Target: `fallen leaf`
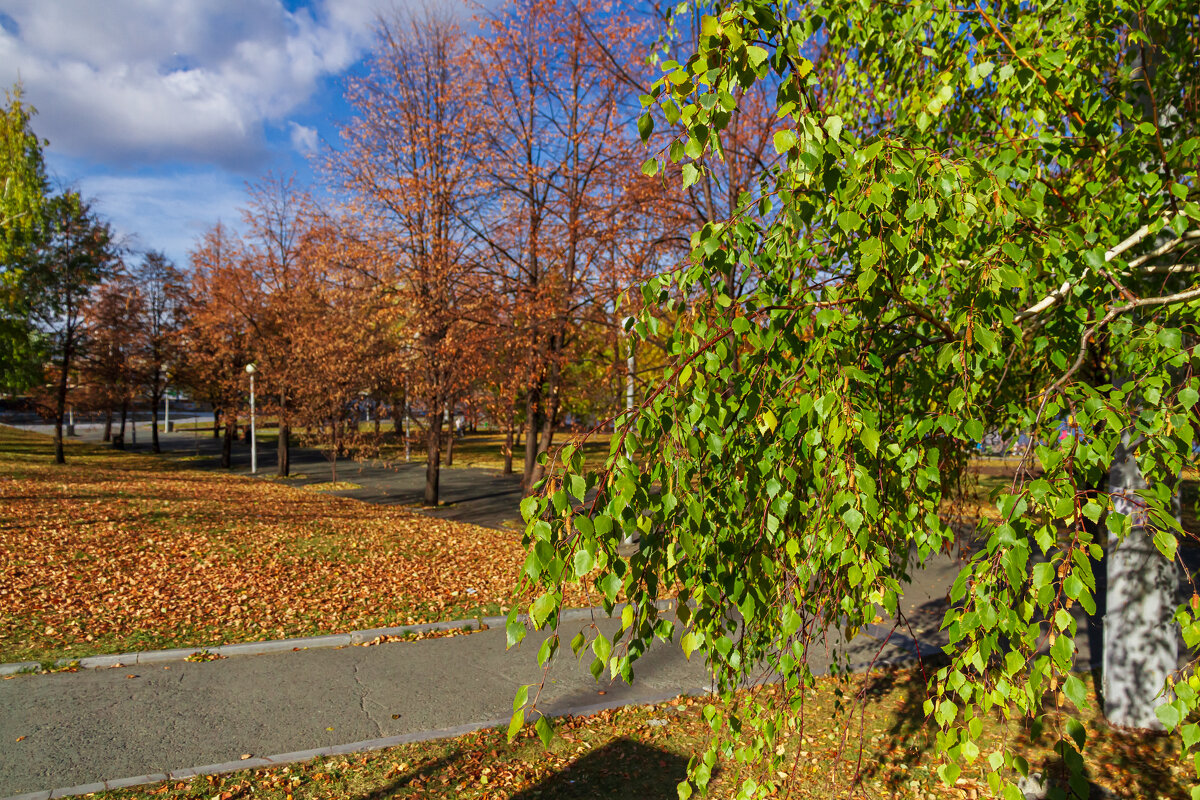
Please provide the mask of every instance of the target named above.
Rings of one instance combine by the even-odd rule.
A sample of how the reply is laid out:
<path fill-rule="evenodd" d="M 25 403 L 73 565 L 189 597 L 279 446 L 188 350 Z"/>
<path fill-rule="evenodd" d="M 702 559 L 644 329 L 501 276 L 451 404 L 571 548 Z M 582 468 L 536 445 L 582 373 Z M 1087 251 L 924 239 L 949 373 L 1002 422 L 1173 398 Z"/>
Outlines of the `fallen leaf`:
<path fill-rule="evenodd" d="M 0 501 L 6 520 L 0 538 L 0 660 L 26 660 L 43 652 L 59 656 L 65 645 L 94 649 L 96 640 L 127 649 L 211 646 L 221 642 L 262 640 L 467 617 L 480 609 L 511 608 L 518 600 L 514 587 L 525 555 L 519 535 L 237 476 L 186 469 L 153 457 L 85 446 L 73 447 L 65 468 L 54 466 L 51 438 L 6 428 L 0 432 L 0 475 L 20 474 L 20 478 L 0 480 Z M 589 605 L 571 591 L 564 604 Z M 67 596 L 55 588 L 72 586 Z"/>

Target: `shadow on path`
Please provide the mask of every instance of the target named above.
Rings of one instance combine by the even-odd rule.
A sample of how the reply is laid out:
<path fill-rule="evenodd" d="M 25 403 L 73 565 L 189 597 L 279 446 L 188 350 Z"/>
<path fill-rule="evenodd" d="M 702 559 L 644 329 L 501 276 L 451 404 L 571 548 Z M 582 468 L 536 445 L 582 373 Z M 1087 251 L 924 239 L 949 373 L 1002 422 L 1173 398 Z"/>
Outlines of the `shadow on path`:
<path fill-rule="evenodd" d="M 404 506 L 412 511 L 450 520 L 470 523 L 501 530 L 521 529 L 519 506 L 522 497 L 519 474 L 506 475 L 497 470 L 476 468 L 443 468 L 440 477 L 440 506 L 435 509 L 421 509 L 424 493 L 425 465 L 421 463 L 389 462 L 377 459 L 358 461 L 344 459 L 338 461 L 338 481 L 357 484 L 359 488 L 331 493 L 372 503 Z M 160 433 L 161 455 L 187 468 L 245 475 L 250 473 L 250 447 L 240 439 L 234 444 L 230 469 L 220 466 L 222 440 L 213 438 L 207 430 Z M 330 482 L 330 462 L 319 450 L 293 446 L 290 455 L 291 478 L 276 480 L 277 450 L 274 444 L 259 443 L 257 456 L 258 476 L 294 486 Z M 136 444 L 126 437 L 125 452 L 151 454 L 150 432 L 143 429 L 138 432 Z M 101 425 L 82 425 L 78 425 L 81 440 L 98 444 L 102 431 Z M 41 433 L 44 426 L 32 425 Z"/>

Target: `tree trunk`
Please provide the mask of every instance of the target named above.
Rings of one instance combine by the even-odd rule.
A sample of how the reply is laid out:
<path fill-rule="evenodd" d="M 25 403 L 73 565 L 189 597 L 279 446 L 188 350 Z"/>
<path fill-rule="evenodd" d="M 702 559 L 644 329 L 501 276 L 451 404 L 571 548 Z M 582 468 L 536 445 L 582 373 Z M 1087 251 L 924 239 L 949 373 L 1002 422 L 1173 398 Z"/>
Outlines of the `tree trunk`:
<path fill-rule="evenodd" d="M 428 507 L 437 507 L 439 499 L 440 463 L 440 450 L 443 421 L 442 412 L 430 415 L 429 426 L 427 437 L 427 456 L 426 479 L 424 498 L 424 505 Z"/>
<path fill-rule="evenodd" d="M 125 449 L 125 434 L 128 411 L 128 399 L 122 399 L 120 428 L 118 437 L 113 440 L 112 444 L 115 449 Z"/>
<path fill-rule="evenodd" d="M 451 424 L 448 429 L 448 437 L 446 465 L 449 467 L 453 467 L 453 458 L 455 442 L 455 430 L 453 424 Z"/>
<path fill-rule="evenodd" d="M 513 470 L 514 427 L 515 423 L 515 408 L 510 406 L 509 413 L 506 420 L 505 437 L 505 443 L 503 452 L 504 458 L 504 474 L 512 474 Z"/>
<path fill-rule="evenodd" d="M 215 408 L 213 409 L 213 417 L 212 438 L 216 439 L 220 437 L 220 410 Z"/>
<path fill-rule="evenodd" d="M 290 473 L 290 427 L 287 412 L 287 391 L 285 387 L 280 390 L 279 422 L 277 448 L 277 477 L 288 477 Z"/>
<path fill-rule="evenodd" d="M 1106 555 L 1107 583 L 1103 660 L 1104 711 L 1109 723 L 1120 726 L 1150 729 L 1164 728 L 1154 711 L 1157 707 L 1174 699 L 1170 692 L 1161 696 L 1167 677 L 1178 668 L 1177 632 L 1173 620 L 1179 582 L 1174 564 L 1163 556 L 1154 545 L 1144 503 L 1137 494 L 1147 486 L 1135 458 L 1136 447 L 1129 447 L 1129 435 L 1125 434 L 1115 454 L 1109 478 L 1109 489 L 1117 512 L 1130 515 L 1132 523 L 1130 533 L 1122 541 L 1110 536 Z M 1176 515 L 1180 511 L 1176 495 Z"/>
<path fill-rule="evenodd" d="M 288 477 L 290 473 L 290 426 L 281 420 L 279 428 L 279 435 L 277 448 L 278 462 L 277 476 L 281 477 Z"/>
<path fill-rule="evenodd" d="M 113 413 L 111 408 L 107 408 L 105 412 L 105 424 L 102 442 L 107 443 L 111 442 L 112 434 Z"/>
<path fill-rule="evenodd" d="M 538 435 L 537 430 L 540 414 L 540 387 L 531 387 L 526 402 L 526 410 L 524 460 L 524 468 L 522 482 L 522 491 L 527 494 L 531 492 L 534 481 L 533 476 L 536 465 Z"/>
<path fill-rule="evenodd" d="M 159 423 L 158 404 L 162 398 L 152 398 L 152 452 L 156 454 L 161 453 L 159 438 Z"/>
<path fill-rule="evenodd" d="M 63 441 L 63 425 L 65 413 L 68 382 L 70 354 L 69 350 L 64 354 L 56 396 L 55 421 L 55 464 L 65 464 L 65 457 Z"/>
<path fill-rule="evenodd" d="M 221 466 L 224 468 L 230 468 L 232 464 L 232 452 L 234 440 L 236 436 L 236 418 L 230 416 L 226 421 L 221 457 Z"/>
<path fill-rule="evenodd" d="M 550 368 L 548 400 L 546 410 L 540 419 L 540 432 L 531 426 L 529 439 L 534 442 L 536 455 L 525 489 L 527 493 L 545 476 L 545 467 L 537 461 L 537 457 L 547 452 L 550 448 L 554 431 L 559 404 L 558 382 L 560 377 L 560 371 L 557 363 L 552 363 Z M 527 445 L 527 454 L 529 449 Z"/>
<path fill-rule="evenodd" d="M 1107 583 L 1103 632 L 1103 676 L 1105 717 L 1114 725 L 1158 730 L 1164 727 L 1154 712 L 1158 706 L 1174 700 L 1171 690 L 1164 691 L 1167 677 L 1178 668 L 1178 633 L 1173 619 L 1180 580 L 1173 563 L 1167 560 L 1152 542 L 1153 532 L 1139 491 L 1147 486 L 1136 460 L 1137 443 L 1126 430 L 1116 450 L 1108 478 L 1114 511 L 1131 516 L 1130 532 L 1122 541 L 1110 536 L 1106 556 Z M 1133 74 L 1147 79 L 1135 81 L 1129 100 L 1141 110 L 1144 119 L 1169 131 L 1172 108 L 1162 108 L 1156 119 L 1153 98 L 1142 87 L 1148 86 L 1157 67 L 1154 49 L 1131 48 Z M 1146 162 L 1141 171 L 1152 175 L 1158 171 L 1155 162 Z M 1180 516 L 1178 486 L 1173 500 L 1176 519 Z M 1169 228 L 1158 236 L 1155 244 L 1163 244 Z M 1150 63 L 1143 63 L 1143 52 L 1151 55 Z M 1167 256 L 1168 262 L 1178 263 L 1177 257 Z"/>
<path fill-rule="evenodd" d="M 557 410 L 558 412 L 557 392 L 551 395 L 548 411 L 543 415 L 540 433 L 537 437 L 537 453 L 539 457 L 548 452 L 551 446 L 556 424 Z M 545 474 L 546 469 L 543 464 L 535 461 L 531 487 L 541 481 Z"/>
<path fill-rule="evenodd" d="M 340 449 L 339 428 L 337 421 L 332 421 L 330 426 L 332 447 L 330 456 L 331 464 L 331 482 L 336 489 L 337 477 L 337 463 Z"/>

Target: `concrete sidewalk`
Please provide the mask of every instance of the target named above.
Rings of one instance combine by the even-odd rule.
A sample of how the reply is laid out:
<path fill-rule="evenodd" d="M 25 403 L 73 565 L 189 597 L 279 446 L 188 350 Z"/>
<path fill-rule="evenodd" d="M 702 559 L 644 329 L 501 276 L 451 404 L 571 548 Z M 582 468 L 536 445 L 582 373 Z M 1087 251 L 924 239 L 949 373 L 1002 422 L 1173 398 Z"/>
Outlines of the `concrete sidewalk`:
<path fill-rule="evenodd" d="M 417 740 L 507 723 L 516 687 L 543 678 L 534 656 L 545 634 L 531 633 L 518 649 L 505 651 L 505 632 L 499 626 L 468 635 L 420 641 L 237 657 L 203 663 L 178 662 L 16 677 L 0 682 L 0 733 L 5 737 L 0 760 L 0 797 L 67 787 L 98 792 L 107 781 L 161 779 L 195 774 L 198 766 L 223 765 L 224 771 L 267 764 L 257 759 L 282 754 L 316 755 L 379 746 L 389 737 Z M 685 661 L 677 644 L 656 644 L 635 666 L 635 683 L 596 682 L 588 671 L 590 657 L 577 662 L 565 642 L 592 623 L 586 619 L 562 623 L 563 649 L 552 664 L 539 706 L 551 715 L 592 710 L 596 707 L 657 702 L 685 693 L 707 693 L 711 683 L 701 659 Z M 880 639 L 864 634 L 847 648 L 851 662 L 869 662 L 880 649 Z M 910 641 L 899 639 L 885 648 L 884 658 L 906 658 Z M 618 622 L 598 616 L 599 627 L 611 636 Z M 828 669 L 828 661 L 816 660 L 817 670 Z"/>

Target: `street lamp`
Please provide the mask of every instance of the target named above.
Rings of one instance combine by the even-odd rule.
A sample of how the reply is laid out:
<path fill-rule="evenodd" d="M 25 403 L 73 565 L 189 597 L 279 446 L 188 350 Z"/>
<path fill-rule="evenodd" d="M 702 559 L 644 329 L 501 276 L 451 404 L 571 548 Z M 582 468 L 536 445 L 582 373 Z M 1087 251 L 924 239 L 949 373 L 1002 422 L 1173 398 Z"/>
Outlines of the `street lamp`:
<path fill-rule="evenodd" d="M 251 471 L 253 475 L 257 473 L 256 423 L 255 418 L 255 404 L 254 375 L 256 371 L 255 365 L 251 363 L 246 366 L 245 371 L 249 375 L 250 387 L 251 460 Z"/>

